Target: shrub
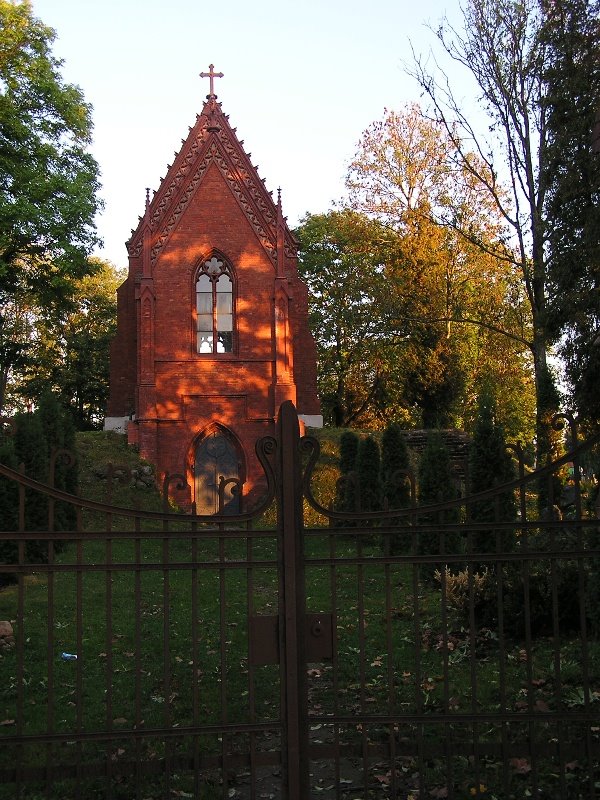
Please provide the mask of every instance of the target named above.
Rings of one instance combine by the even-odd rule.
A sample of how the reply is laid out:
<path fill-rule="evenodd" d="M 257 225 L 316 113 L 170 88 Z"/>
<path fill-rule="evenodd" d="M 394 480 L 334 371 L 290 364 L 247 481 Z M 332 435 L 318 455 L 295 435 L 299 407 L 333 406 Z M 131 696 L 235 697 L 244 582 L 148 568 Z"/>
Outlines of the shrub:
<path fill-rule="evenodd" d="M 402 473 L 409 469 L 410 464 L 408 447 L 402 434 L 402 430 L 398 423 L 391 423 L 385 430 L 382 437 L 381 466 L 380 480 L 381 484 L 382 499 L 389 509 L 404 508 L 410 504 L 410 485 Z"/>
<path fill-rule="evenodd" d="M 15 432 L 13 437 L 3 436 L 0 446 L 0 461 L 13 469 L 22 464 L 26 475 L 42 483 L 48 482 L 50 475 L 50 457 L 53 449 L 74 449 L 74 429 L 71 421 L 54 396 L 47 392 L 40 400 L 39 408 L 33 413 L 19 413 L 15 419 Z M 47 496 L 28 488 L 25 492 L 25 517 L 24 522 L 26 531 L 45 531 L 49 529 L 49 506 Z M 14 482 L 0 477 L 0 522 L 4 531 L 18 531 L 18 489 Z M 59 460 L 56 465 L 55 486 L 75 494 L 77 486 L 77 474 L 74 462 L 68 464 Z M 54 530 L 65 530 L 74 527 L 75 509 L 70 505 L 57 503 L 53 519 Z M 25 560 L 30 563 L 45 563 L 48 559 L 48 542 L 29 539 L 25 547 Z M 0 542 L 0 558 L 6 563 L 15 563 L 19 557 L 16 540 Z M 10 572 L 0 576 L 0 584 L 15 581 Z M 54 550 L 58 551 L 62 543 L 54 542 Z"/>
<path fill-rule="evenodd" d="M 428 437 L 419 468 L 418 492 L 419 506 L 426 506 L 457 499 L 458 493 L 455 484 L 455 477 L 448 450 L 439 432 L 431 432 Z M 456 554 L 461 552 L 461 540 L 459 531 L 445 531 L 442 549 L 441 542 L 441 531 L 419 532 L 418 541 L 418 554 L 423 555 L 436 555 L 441 553 L 448 554 Z M 458 508 L 452 508 L 431 514 L 419 514 L 419 523 L 425 525 L 447 524 L 458 523 L 460 514 Z M 433 579 L 436 568 L 435 563 L 421 565 L 421 573 L 425 578 Z"/>
<path fill-rule="evenodd" d="M 378 444 L 372 436 L 366 436 L 360 440 L 357 458 L 357 468 L 360 498 L 360 511 L 376 511 L 381 509 L 381 489 L 379 480 L 380 468 L 380 452 Z"/>
<path fill-rule="evenodd" d="M 410 484 L 405 473 L 409 468 L 410 464 L 408 447 L 402 434 L 402 430 L 398 423 L 391 423 L 385 430 L 382 437 L 382 445 L 380 479 L 383 507 L 388 509 L 405 508 L 409 506 L 411 498 Z M 389 536 L 390 553 L 396 554 L 408 551 L 410 544 L 408 538 L 397 534 Z M 388 524 L 396 524 L 398 520 L 391 519 Z"/>
<path fill-rule="evenodd" d="M 469 493 L 474 494 L 486 491 L 514 479 L 515 475 L 512 460 L 507 450 L 503 430 L 496 420 L 496 401 L 490 390 L 485 387 L 479 395 L 477 413 L 472 440 L 469 451 Z M 487 523 L 515 521 L 516 515 L 516 505 L 513 491 L 503 493 L 492 498 L 472 503 L 469 508 L 471 521 Z M 475 552 L 488 553 L 496 551 L 497 535 L 493 529 L 487 528 L 474 534 L 473 539 L 473 548 Z M 502 552 L 511 552 L 514 548 L 516 539 L 514 530 L 503 530 L 500 536 Z M 474 564 L 475 571 L 484 566 Z"/>
<path fill-rule="evenodd" d="M 357 482 L 356 471 L 356 466 L 359 444 L 359 438 L 353 431 L 345 431 L 340 438 L 340 457 L 339 462 L 340 476 L 336 485 L 336 497 L 334 505 L 335 510 L 352 512 L 356 511 L 357 499 L 357 493 L 356 486 Z M 341 520 L 340 525 L 347 524 Z"/>
<path fill-rule="evenodd" d="M 468 568 L 454 573 L 446 566 L 443 574 L 438 568 L 434 573 L 435 580 L 441 585 L 444 575 L 446 599 L 448 605 L 462 612 L 468 611 L 471 594 L 471 588 Z M 475 571 L 472 575 L 472 589 L 474 606 L 479 606 L 486 595 L 486 591 L 489 581 L 489 573 L 487 569 L 480 573 Z"/>

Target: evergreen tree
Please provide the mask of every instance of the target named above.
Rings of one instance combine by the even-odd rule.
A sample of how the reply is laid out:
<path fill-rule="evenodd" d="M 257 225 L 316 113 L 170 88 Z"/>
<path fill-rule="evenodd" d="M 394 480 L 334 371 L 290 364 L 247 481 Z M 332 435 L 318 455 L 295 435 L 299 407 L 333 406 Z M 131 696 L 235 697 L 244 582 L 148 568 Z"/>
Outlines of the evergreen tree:
<path fill-rule="evenodd" d="M 0 530 L 5 531 L 16 531 L 18 526 L 18 491 L 16 483 L 0 475 Z M 7 436 L 4 432 L 0 431 L 0 463 L 14 470 L 18 467 L 12 437 Z M 17 561 L 17 543 L 13 540 L 2 540 L 0 544 L 0 561 L 7 563 L 13 563 Z M 0 572 L 0 587 L 16 581 L 14 574 Z"/>
<path fill-rule="evenodd" d="M 478 409 L 469 455 L 469 485 L 470 495 L 483 492 L 510 481 L 515 477 L 512 460 L 506 448 L 503 429 L 496 421 L 496 399 L 488 387 L 484 387 L 479 396 Z M 516 516 L 516 506 L 513 492 L 506 492 L 496 497 L 475 502 L 470 507 L 471 520 L 475 522 L 504 522 L 513 521 Z M 497 550 L 496 533 L 492 530 L 475 533 L 473 544 L 475 552 L 491 553 Z M 504 531 L 501 537 L 501 551 L 510 551 L 514 548 L 515 536 L 514 531 Z"/>
<path fill-rule="evenodd" d="M 357 458 L 357 468 L 360 497 L 360 511 L 376 511 L 381 509 L 381 492 L 379 480 L 380 470 L 380 453 L 378 444 L 372 436 L 366 436 L 360 440 Z"/>
<path fill-rule="evenodd" d="M 55 394 L 46 390 L 40 399 L 38 411 L 46 436 L 48 465 L 53 458 L 55 463 L 54 476 L 54 487 L 65 491 L 71 494 L 75 494 L 77 487 L 77 466 L 74 453 L 75 447 L 75 428 L 71 414 L 66 411 Z M 56 530 L 66 530 L 74 527 L 76 514 L 75 508 L 72 504 L 56 503 L 55 508 L 54 526 Z M 67 451 L 62 454 L 57 457 L 58 451 Z"/>
<path fill-rule="evenodd" d="M 37 412 L 33 412 L 17 414 L 14 440 L 15 454 L 18 463 L 24 465 L 24 473 L 30 478 L 45 483 L 48 478 L 48 442 L 41 415 Z M 25 489 L 25 530 L 37 531 L 47 529 L 48 515 L 48 508 L 47 497 L 31 489 Z"/>
<path fill-rule="evenodd" d="M 557 389 L 554 377 L 550 370 L 546 368 L 540 376 L 539 404 L 538 415 L 545 422 L 541 433 L 542 441 L 537 450 L 546 454 L 546 463 L 537 463 L 538 468 L 544 467 L 548 461 L 556 460 L 560 455 L 562 440 L 561 433 L 553 428 L 552 423 L 553 418 L 560 408 L 560 395 Z M 559 476 L 554 472 L 550 479 L 543 477 L 540 481 L 538 488 L 538 507 L 541 516 L 551 514 L 550 507 L 557 504 L 561 490 L 561 484 Z"/>
<path fill-rule="evenodd" d="M 391 423 L 385 430 L 382 437 L 382 447 L 380 479 L 383 506 L 389 509 L 404 508 L 409 506 L 411 498 L 410 484 L 405 473 L 410 465 L 408 449 L 399 423 Z M 402 541 L 398 535 L 392 535 L 390 539 L 391 554 L 394 554 L 407 551 L 411 541 L 405 537 Z M 391 520 L 389 524 L 397 524 L 399 520 Z"/>
<path fill-rule="evenodd" d="M 409 452 L 403 435 L 401 426 L 397 423 L 391 423 L 385 430 L 382 437 L 381 466 L 380 481 L 383 501 L 389 509 L 404 508 L 410 504 L 410 485 L 403 472 L 408 470 L 410 466 Z"/>
<path fill-rule="evenodd" d="M 0 432 L 0 463 L 15 469 L 22 463 L 25 475 L 42 483 L 48 483 L 50 476 L 50 465 L 53 454 L 59 450 L 74 451 L 75 433 L 72 419 L 52 393 L 46 392 L 41 399 L 39 407 L 34 413 L 21 413 L 15 417 L 15 433 L 11 438 Z M 25 492 L 25 531 L 49 531 L 49 504 L 47 495 L 28 488 Z M 18 489 L 15 482 L 0 476 L 0 525 L 2 530 L 18 531 Z M 74 459 L 66 461 L 59 457 L 56 461 L 54 486 L 75 495 L 77 488 L 77 472 Z M 71 504 L 55 502 L 52 520 L 53 529 L 57 531 L 74 529 L 76 510 Z M 26 541 L 25 560 L 32 563 L 48 561 L 49 543 L 30 539 Z M 0 559 L 15 562 L 19 556 L 16 541 L 0 542 Z M 0 585 L 12 580 L 7 573 L 0 577 Z M 62 543 L 56 541 L 53 546 L 56 553 L 61 548 Z"/>
<path fill-rule="evenodd" d="M 590 420 L 600 422 L 600 401 L 597 389 L 597 381 L 600 368 L 600 349 L 598 337 L 600 330 L 600 206 L 598 200 L 600 184 L 600 2 L 596 0 L 543 0 L 544 13 L 541 38 L 546 56 L 543 75 L 547 109 L 544 182 L 548 188 L 544 210 L 548 234 L 549 319 L 552 331 L 559 341 L 568 376 L 575 390 L 575 400 L 578 407 Z"/>
<path fill-rule="evenodd" d="M 340 436 L 340 458 L 339 463 L 340 477 L 337 482 L 336 491 L 335 510 L 355 512 L 357 503 L 357 460 L 359 445 L 359 437 L 352 431 L 347 430 Z"/>
<path fill-rule="evenodd" d="M 359 437 L 352 431 L 344 431 L 340 438 L 340 472 L 343 476 L 356 469 L 356 463 L 359 446 Z"/>
<path fill-rule="evenodd" d="M 418 500 L 421 507 L 446 502 L 457 498 L 458 494 L 455 484 L 456 477 L 452 466 L 449 452 L 439 431 L 432 431 L 428 436 L 427 442 L 421 458 L 418 474 Z M 433 530 L 419 533 L 418 544 L 418 553 L 422 555 L 457 554 L 461 549 L 461 539 L 458 531 L 444 531 L 442 543 L 442 531 Z M 433 526 L 437 524 L 450 524 L 459 522 L 459 508 L 452 508 L 441 511 L 418 515 L 421 525 Z M 443 555 L 438 562 L 422 565 L 421 572 L 424 577 L 431 578 L 436 570 L 444 570 Z"/>

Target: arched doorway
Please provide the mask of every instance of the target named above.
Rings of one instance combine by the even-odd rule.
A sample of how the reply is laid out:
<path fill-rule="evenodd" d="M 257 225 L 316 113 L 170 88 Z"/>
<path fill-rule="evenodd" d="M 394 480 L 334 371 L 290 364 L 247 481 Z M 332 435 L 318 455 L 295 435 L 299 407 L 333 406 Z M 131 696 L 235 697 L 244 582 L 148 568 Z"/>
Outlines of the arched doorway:
<path fill-rule="evenodd" d="M 195 449 L 195 478 L 194 483 L 196 508 L 198 514 L 211 514 L 219 511 L 219 485 L 222 478 L 225 482 L 222 513 L 237 514 L 240 510 L 240 500 L 241 486 L 244 479 L 242 457 L 234 438 L 225 429 L 215 428 L 198 440 Z"/>

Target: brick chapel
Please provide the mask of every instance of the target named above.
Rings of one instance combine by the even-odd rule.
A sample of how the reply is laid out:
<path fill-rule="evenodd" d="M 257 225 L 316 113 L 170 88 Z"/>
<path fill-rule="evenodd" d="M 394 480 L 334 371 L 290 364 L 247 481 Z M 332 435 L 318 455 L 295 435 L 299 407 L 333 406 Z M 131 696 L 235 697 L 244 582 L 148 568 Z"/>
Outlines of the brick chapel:
<path fill-rule="evenodd" d="M 155 465 L 158 476 L 184 474 L 188 488 L 177 498 L 185 504 L 195 502 L 198 514 L 217 511 L 219 481 L 226 481 L 224 497 L 227 511 L 240 510 L 240 493 L 233 487 L 242 485 L 242 504 L 261 492 L 262 470 L 253 449 L 259 437 L 274 433 L 277 410 L 284 400 L 294 401 L 301 419 L 310 425 L 322 425 L 316 387 L 316 348 L 308 326 L 307 290 L 297 273 L 297 243 L 283 216 L 280 191 L 276 202 L 266 189 L 214 92 L 214 79 L 222 76 L 209 66 L 210 91 L 201 112 L 152 200 L 147 193 L 145 213 L 127 244 L 129 259 L 129 275 L 118 291 L 117 333 L 111 347 L 110 392 L 105 428 L 126 432 L 130 444 L 137 445 L 141 456 Z"/>

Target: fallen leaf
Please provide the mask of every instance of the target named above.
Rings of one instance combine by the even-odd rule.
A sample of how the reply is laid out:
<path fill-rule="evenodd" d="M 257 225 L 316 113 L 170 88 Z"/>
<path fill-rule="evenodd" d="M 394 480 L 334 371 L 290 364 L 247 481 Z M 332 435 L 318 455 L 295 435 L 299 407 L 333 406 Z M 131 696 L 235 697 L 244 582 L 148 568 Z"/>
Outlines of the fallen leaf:
<path fill-rule="evenodd" d="M 510 765 L 513 769 L 515 773 L 520 774 L 528 774 L 531 770 L 531 766 L 527 758 L 514 758 L 509 760 Z"/>
<path fill-rule="evenodd" d="M 448 798 L 448 788 L 445 786 L 432 789 L 429 794 L 435 798 Z"/>

